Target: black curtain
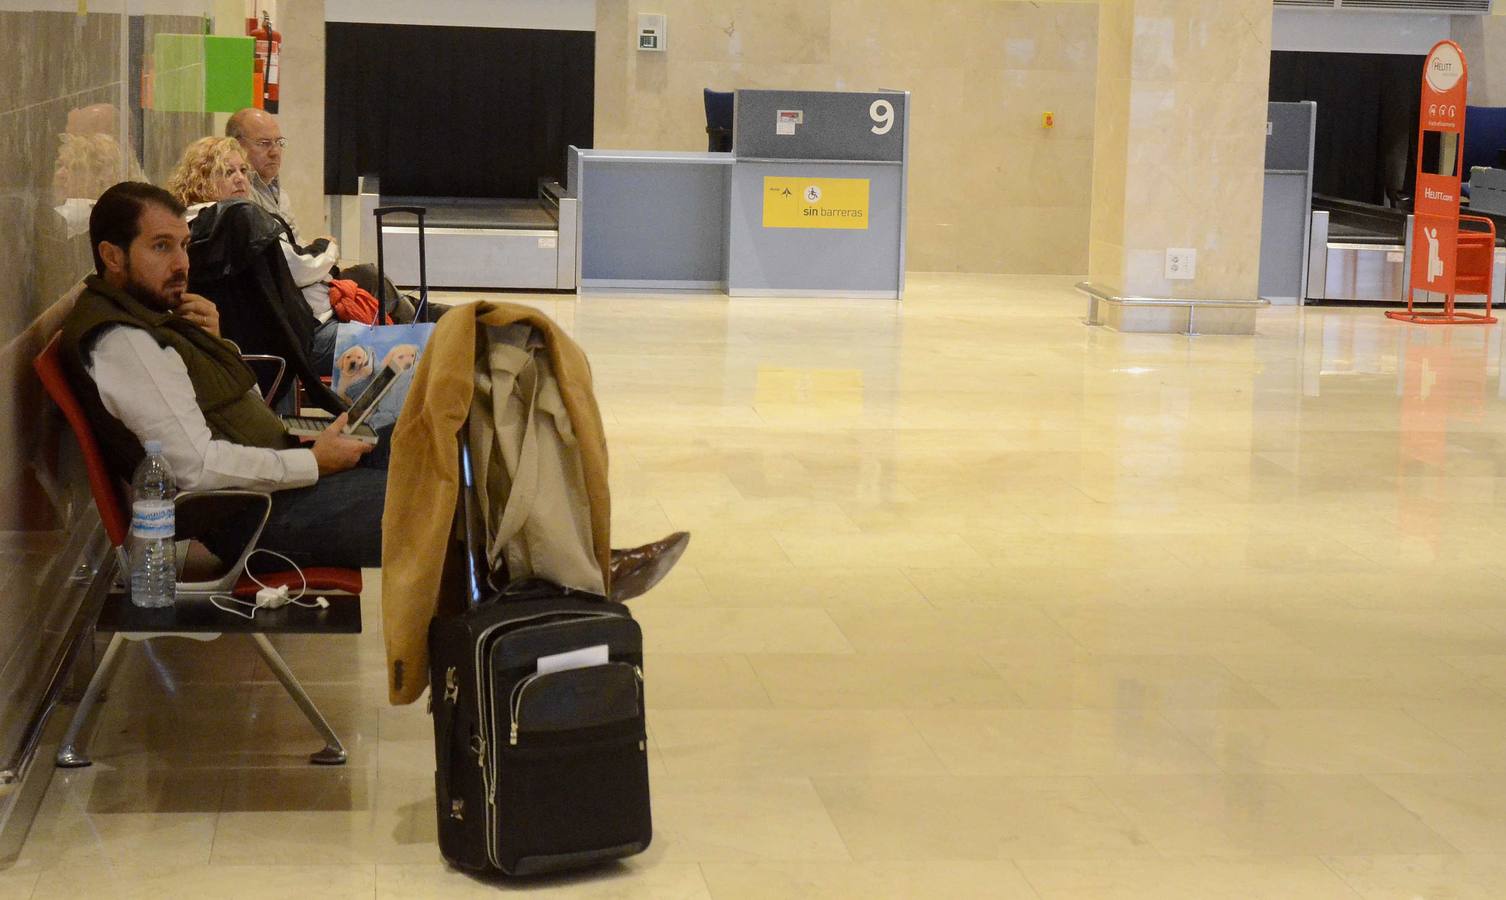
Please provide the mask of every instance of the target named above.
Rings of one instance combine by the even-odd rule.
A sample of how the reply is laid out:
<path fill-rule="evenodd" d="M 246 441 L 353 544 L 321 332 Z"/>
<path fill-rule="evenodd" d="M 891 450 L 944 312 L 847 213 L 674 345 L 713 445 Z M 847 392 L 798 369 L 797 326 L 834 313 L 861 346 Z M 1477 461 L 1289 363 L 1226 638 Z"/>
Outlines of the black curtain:
<path fill-rule="evenodd" d="M 1272 53 L 1270 101 L 1317 101 L 1314 189 L 1318 193 L 1366 203 L 1384 204 L 1389 190 L 1410 196 L 1415 179 L 1415 158 L 1422 71 L 1426 56 L 1278 51 Z"/>
<path fill-rule="evenodd" d="M 527 198 L 536 197 L 538 177 L 562 177 L 568 145 L 591 147 L 593 138 L 595 34 L 590 32 L 347 23 L 327 22 L 325 191 L 332 194 L 356 194 L 359 175 L 380 175 L 382 194 L 400 196 Z"/>

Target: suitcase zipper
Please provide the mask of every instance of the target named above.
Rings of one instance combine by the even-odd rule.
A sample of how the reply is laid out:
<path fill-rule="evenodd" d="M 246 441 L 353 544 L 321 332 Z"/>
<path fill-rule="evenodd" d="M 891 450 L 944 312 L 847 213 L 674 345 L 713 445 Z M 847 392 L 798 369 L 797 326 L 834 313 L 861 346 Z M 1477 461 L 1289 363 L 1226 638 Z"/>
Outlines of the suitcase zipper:
<path fill-rule="evenodd" d="M 497 623 L 478 634 L 475 643 L 475 655 L 474 666 L 476 674 L 478 711 L 478 724 L 484 739 L 487 732 L 488 719 L 486 712 L 489 701 L 489 694 L 485 688 L 487 681 L 484 660 L 486 642 L 492 633 L 504 627 L 537 619 L 566 615 L 571 617 L 560 621 L 565 622 L 599 618 L 619 618 L 611 613 L 585 612 L 569 613 L 545 612 L 502 621 Z"/>
<path fill-rule="evenodd" d="M 485 738 L 479 734 L 472 737 L 471 749 L 476 754 L 483 782 L 483 791 L 489 807 L 493 805 L 490 773 L 486 765 L 486 752 L 487 742 Z"/>
<path fill-rule="evenodd" d="M 445 702 L 452 705 L 458 702 L 459 687 L 456 667 L 452 666 L 447 668 L 446 673 L 446 684 L 443 699 Z"/>
<path fill-rule="evenodd" d="M 509 746 L 517 746 L 519 740 L 520 718 L 521 705 L 527 688 L 544 675 L 554 673 L 537 673 L 522 680 L 514 687 L 510 700 L 510 729 Z M 637 665 L 632 665 L 635 678 L 638 699 L 641 703 L 644 678 L 642 668 Z"/>

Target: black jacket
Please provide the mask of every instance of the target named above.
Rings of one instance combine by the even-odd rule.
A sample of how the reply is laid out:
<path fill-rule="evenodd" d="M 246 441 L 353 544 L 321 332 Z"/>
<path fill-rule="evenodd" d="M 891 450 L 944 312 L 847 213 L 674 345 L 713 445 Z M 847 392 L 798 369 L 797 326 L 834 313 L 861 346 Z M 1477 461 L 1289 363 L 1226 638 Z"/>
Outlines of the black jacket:
<path fill-rule="evenodd" d="M 244 354 L 273 354 L 287 360 L 288 374 L 299 378 L 311 403 L 337 415 L 346 405 L 324 385 L 312 367 L 309 357 L 313 333 L 318 324 L 293 280 L 278 242 L 287 227 L 279 218 L 244 200 L 227 200 L 201 210 L 191 223 L 189 291 L 208 297 L 219 308 L 221 335 L 237 344 Z M 287 378 L 271 401 L 281 400 L 292 384 Z"/>

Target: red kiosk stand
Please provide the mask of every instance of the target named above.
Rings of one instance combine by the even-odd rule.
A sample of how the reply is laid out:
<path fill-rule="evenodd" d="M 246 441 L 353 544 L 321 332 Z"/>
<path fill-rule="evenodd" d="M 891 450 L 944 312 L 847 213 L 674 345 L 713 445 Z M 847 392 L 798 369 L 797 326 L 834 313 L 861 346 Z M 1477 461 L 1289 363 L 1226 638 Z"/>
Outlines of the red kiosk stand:
<path fill-rule="evenodd" d="M 1390 318 L 1422 324 L 1488 324 L 1498 321 L 1491 314 L 1491 297 L 1496 235 L 1492 219 L 1460 215 L 1463 145 L 1468 79 L 1467 63 L 1460 47 L 1452 41 L 1443 41 L 1434 46 L 1426 59 L 1422 86 L 1411 261 L 1407 292 L 1407 310 L 1386 312 Z M 1457 294 L 1484 294 L 1485 312 L 1462 312 L 1454 309 Z M 1418 311 L 1413 304 L 1420 302 L 1435 303 L 1442 300 L 1443 310 Z M 1463 228 L 1463 223 L 1483 226 L 1483 230 Z"/>

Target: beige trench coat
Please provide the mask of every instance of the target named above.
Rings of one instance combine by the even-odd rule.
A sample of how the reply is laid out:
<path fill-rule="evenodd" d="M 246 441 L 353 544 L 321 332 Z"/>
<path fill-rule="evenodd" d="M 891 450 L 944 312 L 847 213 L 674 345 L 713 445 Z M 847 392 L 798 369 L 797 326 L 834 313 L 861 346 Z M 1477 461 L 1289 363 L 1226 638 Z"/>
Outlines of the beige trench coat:
<path fill-rule="evenodd" d="M 608 461 L 604 430 L 592 387 L 590 367 L 583 350 L 549 318 L 534 308 L 511 304 L 483 302 L 454 308 L 440 319 L 421 361 L 394 433 L 383 524 L 382 614 L 391 704 L 407 704 L 419 698 L 427 684 L 427 628 L 436 613 L 461 611 L 464 601 L 463 558 L 453 536 L 459 489 L 459 442 L 476 394 L 476 361 L 478 325 L 484 335 L 520 322 L 532 326 L 542 335 L 573 439 L 578 445 L 589 515 L 591 544 L 606 592 L 610 560 Z M 506 490 L 505 478 L 495 489 Z"/>

